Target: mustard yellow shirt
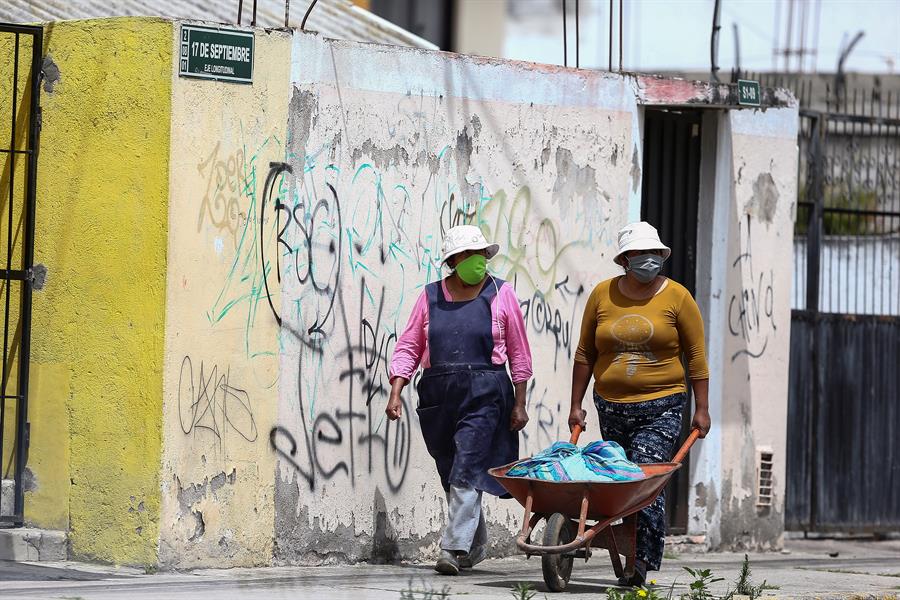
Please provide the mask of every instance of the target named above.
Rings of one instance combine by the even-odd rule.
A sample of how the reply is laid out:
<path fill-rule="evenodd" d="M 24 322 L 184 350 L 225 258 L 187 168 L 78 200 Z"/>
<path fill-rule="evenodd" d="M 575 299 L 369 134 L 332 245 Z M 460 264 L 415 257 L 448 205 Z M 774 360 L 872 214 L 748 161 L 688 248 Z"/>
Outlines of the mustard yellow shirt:
<path fill-rule="evenodd" d="M 640 402 L 686 391 L 682 353 L 686 356 L 691 379 L 707 379 L 709 375 L 706 361 L 703 323 L 698 306 L 686 288 L 671 280 L 652 299 L 634 300 L 623 295 L 618 286 L 619 276 L 597 285 L 588 299 L 584 313 L 575 361 L 593 366 L 595 392 L 606 400 L 616 402 Z"/>

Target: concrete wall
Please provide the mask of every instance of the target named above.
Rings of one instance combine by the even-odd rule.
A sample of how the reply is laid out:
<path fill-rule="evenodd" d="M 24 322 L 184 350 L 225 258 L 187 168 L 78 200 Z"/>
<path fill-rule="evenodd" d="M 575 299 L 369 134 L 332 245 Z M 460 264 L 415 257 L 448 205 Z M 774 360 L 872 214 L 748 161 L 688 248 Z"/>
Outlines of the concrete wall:
<path fill-rule="evenodd" d="M 498 276 L 514 282 L 526 315 L 535 361 L 535 376 L 527 391 L 531 421 L 523 436 L 523 453 L 532 453 L 567 435 L 566 417 L 572 356 L 584 303 L 593 285 L 614 272 L 611 256 L 615 232 L 627 219 L 630 191 L 640 183 L 634 180 L 632 123 L 637 110 L 633 91 L 626 79 L 598 73 L 576 73 L 530 65 L 330 41 L 299 33 L 295 36 L 287 153 L 292 171 L 280 216 L 285 229 L 277 250 L 283 288 L 278 312 L 283 323 L 278 425 L 271 439 L 279 455 L 276 485 L 276 561 L 313 562 L 329 559 L 418 557 L 433 550 L 447 510 L 433 464 L 424 447 L 415 414 L 416 394 L 408 387 L 403 420 L 389 425 L 382 414 L 388 391 L 388 363 L 396 340 L 423 285 L 442 276 L 437 262 L 443 231 L 457 223 L 477 223 L 502 249 L 490 266 Z M 519 506 L 509 501 L 488 504 L 488 521 L 496 528 L 495 543 L 510 547 L 510 529 L 520 517 Z"/>
<path fill-rule="evenodd" d="M 47 288 L 36 294 L 31 464 L 38 485 L 29 495 L 29 518 L 38 525 L 71 528 L 73 555 L 113 562 L 181 567 L 421 558 L 433 553 L 447 509 L 418 427 L 413 389 L 407 389 L 404 419 L 390 426 L 383 417 L 390 352 L 423 285 L 442 276 L 437 260 L 443 231 L 457 223 L 476 223 L 502 247 L 491 269 L 516 285 L 536 360 L 521 453 L 532 453 L 565 436 L 571 362 L 585 300 L 593 285 L 616 272 L 611 260 L 617 228 L 640 215 L 641 109 L 649 83 L 615 75 L 322 39 L 312 34 L 256 31 L 254 83 L 242 85 L 185 79 L 175 75 L 178 25 L 146 18 L 59 24 L 48 31 L 49 54 L 62 73 L 45 91 L 36 258 L 51 270 Z M 691 528 L 718 544 L 778 544 L 783 498 L 792 211 L 795 196 L 796 110 L 712 113 L 704 123 L 704 196 L 711 216 L 700 223 L 709 274 L 697 298 L 704 307 L 710 348 L 714 434 L 697 448 L 692 469 Z M 521 509 L 511 501 L 490 501 L 487 510 L 496 552 L 509 551 Z M 759 513 L 754 495 L 757 449 L 770 448 L 775 455 L 776 497 L 772 508 Z"/>
<path fill-rule="evenodd" d="M 172 73 L 171 161 L 165 351 L 163 428 L 165 443 L 162 479 L 162 520 L 167 524 L 160 536 L 160 564 L 205 566 L 266 564 L 273 553 L 274 455 L 268 448 L 268 433 L 274 423 L 277 400 L 279 335 L 265 296 L 264 277 L 274 267 L 277 230 L 273 212 L 260 224 L 264 185 L 270 161 L 284 161 L 286 146 L 288 80 L 291 46 L 289 33 L 256 31 L 253 84 L 245 85 L 184 78 Z M 260 248 L 263 241 L 268 252 L 263 266 Z M 179 29 L 176 25 L 172 42 L 177 46 Z M 279 293 L 272 275 L 272 293 Z"/>
<path fill-rule="evenodd" d="M 779 547 L 781 543 L 785 482 L 787 401 L 793 225 L 796 198 L 797 122 L 796 108 L 731 112 L 721 122 L 730 135 L 730 143 L 718 148 L 724 161 L 730 155 L 731 193 L 719 198 L 729 204 L 723 210 L 729 233 L 724 293 L 719 300 L 723 321 L 711 325 L 711 329 L 724 339 L 720 396 L 721 409 L 720 524 L 721 544 L 733 547 Z M 774 488 L 771 507 L 761 506 L 756 487 L 760 452 L 772 452 Z"/>
<path fill-rule="evenodd" d="M 71 555 L 75 557 L 134 564 L 155 564 L 159 525 L 163 335 L 169 176 L 169 106 L 171 91 L 171 23 L 148 18 L 59 23 L 45 29 L 46 53 L 59 70 L 59 77 L 46 79 L 42 93 L 43 123 L 38 177 L 35 261 L 48 266 L 47 288 L 34 294 L 34 310 L 30 412 L 32 438 L 29 465 L 33 472 L 33 488 L 26 497 L 27 520 L 44 527 L 69 527 Z"/>

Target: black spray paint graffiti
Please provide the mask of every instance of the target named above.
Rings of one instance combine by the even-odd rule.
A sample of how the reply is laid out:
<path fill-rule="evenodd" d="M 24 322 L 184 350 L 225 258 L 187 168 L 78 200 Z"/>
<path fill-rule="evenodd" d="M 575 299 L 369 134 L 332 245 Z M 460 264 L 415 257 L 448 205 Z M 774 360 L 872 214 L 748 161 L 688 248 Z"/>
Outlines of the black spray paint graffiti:
<path fill-rule="evenodd" d="M 564 349 L 566 359 L 572 359 L 572 325 L 577 318 L 578 301 L 584 292 L 583 286 L 579 285 L 577 290 L 571 290 L 568 285 L 568 277 L 554 285 L 558 298 L 564 301 L 571 297 L 571 311 L 564 317 L 559 307 L 554 307 L 544 294 L 539 291 L 535 291 L 530 299 L 520 301 L 520 305 L 526 325 L 539 335 L 547 335 L 553 338 L 555 351 L 554 356 L 554 371 L 558 368 L 559 351 Z"/>
<path fill-rule="evenodd" d="M 286 216 L 278 231 L 279 264 L 283 259 L 315 309 L 303 315 L 298 305 L 295 318 L 302 326 L 291 328 L 274 307 L 270 290 L 266 289 L 270 307 L 283 332 L 300 342 L 302 350 L 297 358 L 297 396 L 295 410 L 299 413 L 302 444 L 291 429 L 280 425 L 272 428 L 269 438 L 273 450 L 285 460 L 314 491 L 318 482 L 345 475 L 354 486 L 360 472 L 372 475 L 381 470 L 390 490 L 397 492 L 405 480 L 410 458 L 411 415 L 407 407 L 404 411 L 404 418 L 394 423 L 387 420 L 380 407 L 389 393 L 388 366 L 396 334 L 387 332 L 382 323 L 386 290 L 382 287 L 376 316 L 371 320 L 365 313 L 366 298 L 375 298 L 364 277 L 361 281 L 356 339 L 352 339 L 350 322 L 341 289 L 341 265 L 345 257 L 340 199 L 334 187 L 326 183 L 331 197 L 308 203 L 301 201 L 292 209 L 277 199 L 274 205 L 275 212 Z M 338 380 L 346 402 L 336 408 L 331 400 L 328 408 L 313 415 L 312 402 L 304 397 L 304 382 L 320 377 L 325 366 L 326 345 L 339 363 Z M 281 163 L 272 163 L 269 180 L 290 169 Z M 276 269 L 279 279 L 284 272 L 279 265 Z M 354 249 L 360 253 L 364 248 L 358 243 Z M 273 188 L 270 184 L 267 188 L 267 200 Z M 288 239 L 297 239 L 295 247 Z"/>
<path fill-rule="evenodd" d="M 309 335 L 326 333 L 323 328 L 332 316 L 339 283 L 343 241 L 340 202 L 335 188 L 330 184 L 326 184 L 332 196 L 332 203 L 321 198 L 309 212 L 302 201 L 291 211 L 282 234 L 286 231 L 292 219 L 296 225 L 302 239 L 302 247 L 293 249 L 294 269 L 298 282 L 302 285 L 307 285 L 317 295 L 325 299 L 327 306 L 323 314 L 318 311 L 314 321 L 305 331 Z M 317 239 L 323 228 L 327 231 L 333 230 L 337 235 L 326 236 L 324 240 Z M 290 248 L 281 234 L 278 243 Z M 327 249 L 326 254 L 318 253 L 323 248 Z"/>
<path fill-rule="evenodd" d="M 178 411 L 182 430 L 186 435 L 207 432 L 215 439 L 220 448 L 224 447 L 227 431 L 232 431 L 248 442 L 253 442 L 259 437 L 250 399 L 246 391 L 229 384 L 230 370 L 222 371 L 215 365 L 208 373 L 202 361 L 196 378 L 191 358 L 187 355 L 182 362 L 179 379 L 178 398 Z"/>
<path fill-rule="evenodd" d="M 546 385 L 540 386 L 536 379 L 532 379 L 527 385 L 526 408 L 531 418 L 530 425 L 527 429 L 522 431 L 522 454 L 527 455 L 539 451 L 564 438 L 560 436 L 567 435 L 567 423 L 560 417 L 562 408 L 562 401 L 558 393 L 552 393 Z"/>
<path fill-rule="evenodd" d="M 283 323 L 281 318 L 273 303 L 268 283 L 268 266 L 266 259 L 264 238 L 265 226 L 265 208 L 274 188 L 279 175 L 285 172 L 292 173 L 292 168 L 287 163 L 272 162 L 264 184 L 260 216 L 259 238 L 260 242 L 261 272 L 263 276 L 265 290 L 268 303 L 279 326 Z M 276 218 L 276 228 L 278 235 L 276 252 L 284 245 L 290 249 L 289 245 L 284 242 L 282 237 L 290 221 L 285 223 L 284 229 L 280 228 L 280 211 L 284 207 L 279 198 L 276 198 L 275 210 Z M 277 282 L 281 282 L 280 262 L 276 260 L 276 270 Z"/>
<path fill-rule="evenodd" d="M 441 206 L 441 211 L 439 220 L 441 237 L 443 238 L 447 231 L 452 228 L 460 225 L 471 224 L 473 220 L 473 215 L 468 212 L 466 204 L 458 203 L 455 194 L 451 193 L 448 201 Z"/>
<path fill-rule="evenodd" d="M 339 194 L 333 185 L 324 182 L 328 189 L 324 196 L 298 198 L 292 209 L 276 199 L 273 210 L 278 214 L 277 266 L 273 270 L 280 276 L 290 277 L 296 291 L 283 309 L 291 314 L 281 317 L 274 308 L 269 290 L 269 304 L 282 327 L 282 336 L 290 336 L 299 343 L 296 396 L 290 411 L 297 415 L 296 425 L 278 425 L 270 430 L 270 445 L 313 491 L 326 481 L 344 477 L 354 486 L 365 476 L 383 477 L 392 491 L 397 492 L 404 483 L 409 465 L 413 427 L 409 395 L 404 395 L 404 418 L 391 424 L 383 415 L 383 407 L 389 393 L 388 367 L 396 336 L 396 304 L 389 307 L 390 323 L 385 317 L 385 286 L 373 290 L 361 274 L 368 271 L 358 260 L 369 256 L 374 264 L 383 264 L 393 255 L 395 242 L 408 234 L 390 215 L 380 216 L 381 191 L 375 194 L 377 201 L 369 216 L 356 216 L 357 222 L 344 223 Z M 498 216 L 493 228 L 503 236 L 509 251 L 499 261 L 514 276 L 534 259 L 539 269 L 523 281 L 532 296 L 521 304 L 528 327 L 537 335 L 549 336 L 555 349 L 554 370 L 558 367 L 559 355 L 570 361 L 577 332 L 572 333 L 584 287 L 570 283 L 567 276 L 555 279 L 561 256 L 570 245 L 561 242 L 554 224 L 546 218 L 538 223 L 539 235 L 530 251 L 521 233 L 516 233 Z M 565 428 L 565 419 L 560 419 L 561 400 L 546 387 L 531 381 L 529 388 L 529 408 L 533 424 L 523 438 L 526 447 L 535 450 L 557 441 Z M 441 230 L 472 219 L 453 196 L 438 210 Z M 529 220 L 530 196 L 526 188 L 512 204 L 519 222 Z M 359 286 L 359 298 L 348 297 L 346 276 L 353 278 L 353 287 Z M 507 206 L 506 194 L 499 193 L 493 204 L 498 210 Z M 270 178 L 286 170 L 274 162 Z M 538 277 L 545 289 L 532 293 L 537 287 L 532 277 Z M 429 265 L 416 258 L 413 264 L 421 270 Z M 321 405 L 324 389 L 328 389 L 327 407 Z M 270 183 L 264 203 L 274 189 Z"/>
<path fill-rule="evenodd" d="M 315 296 L 315 319 L 301 330 L 288 332 L 305 343 L 313 345 L 317 343 L 317 334 L 325 335 L 325 325 L 332 321 L 340 278 L 341 258 L 343 254 L 342 220 L 339 196 L 334 187 L 326 182 L 331 198 L 315 200 L 311 206 L 304 201 L 291 208 L 276 197 L 273 207 L 276 217 L 277 238 L 275 268 L 277 280 L 281 284 L 283 272 L 282 263 L 286 260 L 289 271 L 296 277 L 297 281 Z M 286 163 L 272 162 L 266 180 L 260 214 L 260 229 L 268 217 L 265 210 L 270 201 L 278 176 L 285 172 L 293 174 L 293 169 Z M 263 237 L 260 233 L 260 258 L 265 276 L 265 292 L 269 306 L 278 325 L 285 329 L 289 327 L 275 307 L 268 279 L 270 268 Z M 285 237 L 293 225 L 300 238 L 300 245 L 294 248 Z"/>
<path fill-rule="evenodd" d="M 331 412 L 320 412 L 310 423 L 307 419 L 308 408 L 304 400 L 302 383 L 298 384 L 297 408 L 300 415 L 303 446 L 299 446 L 291 430 L 279 425 L 270 431 L 270 443 L 277 454 L 287 461 L 307 483 L 311 491 L 316 489 L 318 479 L 328 481 L 341 474 L 349 478 L 351 485 L 355 484 L 360 467 L 357 462 L 358 453 L 364 452 L 364 471 L 371 476 L 380 469 L 391 492 L 397 492 L 403 485 L 409 465 L 410 458 L 412 422 L 408 403 L 403 399 L 403 418 L 396 422 L 387 421 L 380 407 L 386 396 L 386 365 L 383 370 L 379 363 L 386 364 L 389 356 L 389 341 L 384 338 L 379 342 L 374 334 L 376 330 L 364 320 L 360 324 L 361 345 L 349 347 L 344 355 L 348 368 L 341 372 L 339 379 L 348 389 L 346 407 L 337 407 Z M 311 359 L 301 354 L 298 358 L 298 382 L 304 382 L 304 362 Z M 354 408 L 355 391 L 366 400 Z M 355 368 L 354 357 L 362 356 L 362 364 Z M 381 401 L 373 405 L 373 398 Z"/>
<path fill-rule="evenodd" d="M 728 312 L 728 321 L 730 334 L 743 340 L 745 347 L 732 354 L 731 361 L 735 361 L 739 356 L 746 355 L 752 358 L 758 358 L 764 355 L 768 346 L 769 336 L 775 334 L 777 330 L 774 318 L 775 297 L 773 269 L 763 272 L 755 273 L 753 266 L 753 257 L 750 230 L 750 215 L 747 216 L 746 249 L 733 262 L 732 266 L 741 276 L 746 265 L 749 277 L 749 285 L 742 284 L 741 289 L 730 297 Z"/>

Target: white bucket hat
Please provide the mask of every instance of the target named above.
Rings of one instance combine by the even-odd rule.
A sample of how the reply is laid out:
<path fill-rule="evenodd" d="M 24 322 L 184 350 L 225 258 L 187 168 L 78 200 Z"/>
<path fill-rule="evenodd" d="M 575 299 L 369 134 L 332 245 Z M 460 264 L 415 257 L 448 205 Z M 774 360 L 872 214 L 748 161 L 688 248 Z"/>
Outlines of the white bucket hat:
<path fill-rule="evenodd" d="M 641 221 L 628 224 L 618 232 L 618 250 L 613 262 L 619 263 L 620 256 L 626 252 L 634 250 L 663 250 L 663 259 L 668 259 L 671 254 L 671 249 L 661 242 L 656 228 L 646 222 Z"/>
<path fill-rule="evenodd" d="M 493 258 L 499 251 L 499 244 L 488 242 L 479 228 L 471 225 L 461 225 L 452 228 L 447 231 L 443 241 L 442 250 L 442 262 L 446 263 L 447 259 L 454 255 L 467 250 L 480 250 L 487 249 L 487 259 Z"/>

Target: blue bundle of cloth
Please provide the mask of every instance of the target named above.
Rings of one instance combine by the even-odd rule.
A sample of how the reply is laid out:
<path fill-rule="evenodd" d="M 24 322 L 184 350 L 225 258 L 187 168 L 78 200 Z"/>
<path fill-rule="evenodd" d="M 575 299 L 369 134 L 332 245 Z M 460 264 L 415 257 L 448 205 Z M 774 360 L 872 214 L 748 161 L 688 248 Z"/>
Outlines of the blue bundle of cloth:
<path fill-rule="evenodd" d="M 563 481 L 579 481 L 602 482 L 629 481 L 643 479 L 645 475 L 638 465 L 628 460 L 625 451 L 618 443 L 610 441 L 596 441 L 582 448 L 567 442 L 558 442 L 529 459 L 522 460 L 509 469 L 506 475 L 512 477 L 519 477 L 558 482 Z"/>

